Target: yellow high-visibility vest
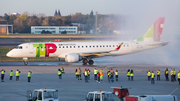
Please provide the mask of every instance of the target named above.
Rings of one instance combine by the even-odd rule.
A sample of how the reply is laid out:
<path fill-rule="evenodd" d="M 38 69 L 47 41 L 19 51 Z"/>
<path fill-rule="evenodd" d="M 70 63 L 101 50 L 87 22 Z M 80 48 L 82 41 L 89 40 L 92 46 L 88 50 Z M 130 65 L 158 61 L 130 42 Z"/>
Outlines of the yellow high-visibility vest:
<path fill-rule="evenodd" d="M 157 75 L 160 75 L 160 71 L 157 71 Z"/>
<path fill-rule="evenodd" d="M 85 72 L 85 76 L 88 76 L 88 74 L 86 70 Z"/>
<path fill-rule="evenodd" d="M 148 71 L 147 76 L 151 76 L 151 72 L 149 72 Z"/>
<path fill-rule="evenodd" d="M 1 74 L 4 74 L 4 71 L 1 71 Z"/>
<path fill-rule="evenodd" d="M 28 72 L 28 77 L 31 77 L 31 72 Z"/>
<path fill-rule="evenodd" d="M 97 74 L 98 73 L 98 69 L 94 69 L 94 74 Z"/>
<path fill-rule="evenodd" d="M 61 71 L 58 71 L 58 75 L 62 74 Z"/>
<path fill-rule="evenodd" d="M 134 73 L 131 73 L 130 76 L 134 76 Z"/>
<path fill-rule="evenodd" d="M 151 73 L 151 78 L 154 78 L 155 75 L 153 74 L 155 73 Z"/>
<path fill-rule="evenodd" d="M 10 76 L 13 76 L 13 72 L 10 72 Z"/>
<path fill-rule="evenodd" d="M 170 72 L 167 70 L 166 73 L 167 74 Z"/>
<path fill-rule="evenodd" d="M 127 72 L 127 76 L 130 76 L 130 72 L 131 71 Z"/>
<path fill-rule="evenodd" d="M 174 75 L 176 75 L 176 71 L 174 71 Z"/>
<path fill-rule="evenodd" d="M 20 76 L 20 75 L 19 71 L 16 71 L 16 76 Z"/>
<path fill-rule="evenodd" d="M 118 75 L 118 71 L 114 73 L 116 74 L 114 75 Z"/>
<path fill-rule="evenodd" d="M 170 75 L 174 75 L 174 71 L 172 71 L 171 70 Z"/>
<path fill-rule="evenodd" d="M 178 73 L 178 79 L 180 79 L 180 73 Z"/>

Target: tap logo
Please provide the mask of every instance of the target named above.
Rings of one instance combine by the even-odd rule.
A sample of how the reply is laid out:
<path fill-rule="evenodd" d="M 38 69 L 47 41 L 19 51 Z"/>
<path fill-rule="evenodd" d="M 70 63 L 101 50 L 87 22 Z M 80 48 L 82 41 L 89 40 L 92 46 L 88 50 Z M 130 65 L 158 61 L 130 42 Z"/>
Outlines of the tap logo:
<path fill-rule="evenodd" d="M 49 57 L 49 54 L 54 53 L 56 52 L 57 48 L 55 44 L 51 43 L 46 43 L 44 44 L 33 44 L 33 47 L 37 48 L 36 49 L 36 57 L 45 56 L 45 57 Z"/>

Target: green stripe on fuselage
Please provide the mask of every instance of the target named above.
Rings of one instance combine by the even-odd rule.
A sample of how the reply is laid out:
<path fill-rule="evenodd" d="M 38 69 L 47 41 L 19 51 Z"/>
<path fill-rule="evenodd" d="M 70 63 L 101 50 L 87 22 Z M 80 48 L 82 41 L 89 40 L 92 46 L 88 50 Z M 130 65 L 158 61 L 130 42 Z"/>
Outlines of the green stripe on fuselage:
<path fill-rule="evenodd" d="M 45 50 L 46 52 L 45 48 L 45 44 L 33 44 L 33 47 L 36 47 L 36 57 L 40 57 L 41 55 L 45 56 Z"/>

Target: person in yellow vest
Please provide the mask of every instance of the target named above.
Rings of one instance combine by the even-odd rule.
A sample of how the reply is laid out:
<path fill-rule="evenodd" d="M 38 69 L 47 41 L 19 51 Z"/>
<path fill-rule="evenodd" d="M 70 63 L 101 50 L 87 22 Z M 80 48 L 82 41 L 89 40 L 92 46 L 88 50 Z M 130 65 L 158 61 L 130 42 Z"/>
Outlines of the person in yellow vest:
<path fill-rule="evenodd" d="M 100 81 L 103 81 L 103 74 L 104 72 L 102 68 L 99 73 L 100 73 Z"/>
<path fill-rule="evenodd" d="M 115 73 L 116 81 L 118 81 L 118 70 L 116 69 Z"/>
<path fill-rule="evenodd" d="M 169 82 L 169 71 L 167 67 L 164 74 L 167 82 L 168 80 Z"/>
<path fill-rule="evenodd" d="M 174 82 L 174 69 L 172 69 L 170 73 L 171 77 L 171 82 Z"/>
<path fill-rule="evenodd" d="M 174 68 L 174 81 L 176 81 L 176 70 Z"/>
<path fill-rule="evenodd" d="M 149 69 L 147 73 L 148 79 L 148 81 L 150 81 L 151 75 L 151 73 Z"/>
<path fill-rule="evenodd" d="M 20 82 L 19 81 L 20 71 L 17 69 L 16 74 L 16 81 Z"/>
<path fill-rule="evenodd" d="M 156 73 L 157 73 L 157 81 L 160 81 L 160 70 L 158 69 Z"/>
<path fill-rule="evenodd" d="M 75 71 L 76 79 L 78 79 L 78 70 L 76 69 Z"/>
<path fill-rule="evenodd" d="M 28 82 L 30 82 L 31 78 L 32 71 L 31 73 L 30 69 L 27 76 L 28 76 Z"/>
<path fill-rule="evenodd" d="M 84 70 L 85 82 L 89 83 L 88 82 L 88 74 L 87 69 Z"/>
<path fill-rule="evenodd" d="M 59 79 L 62 79 L 62 73 L 60 69 L 58 69 L 58 73 Z"/>
<path fill-rule="evenodd" d="M 97 80 L 97 77 L 98 69 L 95 68 L 94 71 L 94 80 Z"/>
<path fill-rule="evenodd" d="M 5 70 L 3 68 L 1 71 L 1 82 L 4 82 Z"/>
<path fill-rule="evenodd" d="M 155 75 L 153 71 L 152 70 L 151 77 L 151 84 L 154 84 L 155 81 L 154 80 Z"/>
<path fill-rule="evenodd" d="M 107 73 L 108 75 L 108 80 L 110 83 L 110 78 L 111 74 L 110 76 L 111 73 L 109 69 Z"/>
<path fill-rule="evenodd" d="M 91 70 L 87 69 L 88 75 L 88 80 L 90 80 L 90 71 Z"/>
<path fill-rule="evenodd" d="M 78 70 L 78 80 L 82 80 L 81 77 L 81 72 L 82 72 L 80 68 Z"/>
<path fill-rule="evenodd" d="M 133 81 L 133 79 L 134 73 L 132 69 L 130 73 L 131 81 Z"/>
<path fill-rule="evenodd" d="M 179 86 L 180 84 L 180 69 L 178 72 L 178 76 Z"/>
<path fill-rule="evenodd" d="M 64 69 L 62 66 L 61 69 L 62 74 L 65 74 Z"/>
<path fill-rule="evenodd" d="M 13 70 L 11 70 L 10 75 L 10 79 L 8 80 L 12 80 L 13 76 Z"/>
<path fill-rule="evenodd" d="M 128 69 L 127 72 L 128 82 L 130 79 L 130 69 Z"/>

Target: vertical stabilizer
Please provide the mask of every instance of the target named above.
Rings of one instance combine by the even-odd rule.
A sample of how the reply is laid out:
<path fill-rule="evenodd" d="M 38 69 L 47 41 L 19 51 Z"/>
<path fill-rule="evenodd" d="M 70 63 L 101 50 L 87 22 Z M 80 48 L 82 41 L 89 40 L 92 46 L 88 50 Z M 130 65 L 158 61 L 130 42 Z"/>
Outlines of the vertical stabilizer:
<path fill-rule="evenodd" d="M 159 42 L 160 40 L 163 28 L 165 17 L 161 17 L 156 20 L 156 21 L 150 28 L 143 37 L 141 37 L 135 40 L 138 41 L 152 41 Z"/>

